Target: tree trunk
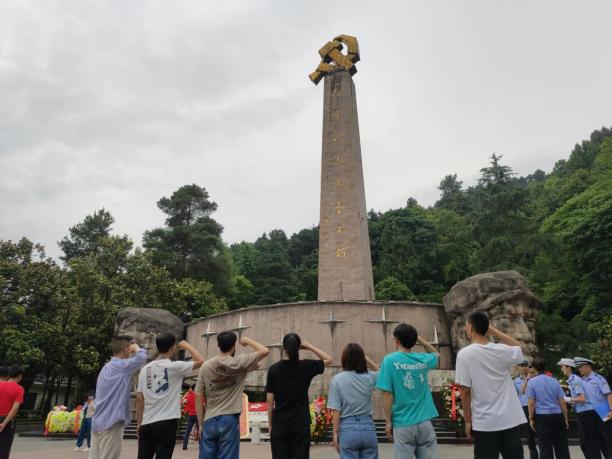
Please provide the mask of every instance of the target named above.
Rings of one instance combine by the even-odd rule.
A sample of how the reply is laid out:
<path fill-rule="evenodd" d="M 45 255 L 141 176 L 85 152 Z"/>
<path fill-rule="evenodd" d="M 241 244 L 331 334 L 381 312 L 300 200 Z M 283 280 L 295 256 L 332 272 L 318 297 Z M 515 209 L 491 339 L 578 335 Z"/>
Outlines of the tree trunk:
<path fill-rule="evenodd" d="M 69 406 L 69 401 L 70 393 L 72 386 L 72 381 L 73 377 L 71 371 L 68 375 L 68 380 L 65 392 L 63 405 L 64 404 L 65 406 Z"/>
<path fill-rule="evenodd" d="M 56 406 L 58 405 L 59 397 L 59 392 L 61 379 L 61 375 L 57 375 L 55 379 L 54 386 L 55 399 L 54 406 Z"/>
<path fill-rule="evenodd" d="M 48 412 L 50 403 L 49 402 L 52 396 L 52 391 L 50 386 L 51 376 L 47 373 L 45 376 L 43 387 L 43 397 L 40 406 L 41 414 L 44 418 Z"/>

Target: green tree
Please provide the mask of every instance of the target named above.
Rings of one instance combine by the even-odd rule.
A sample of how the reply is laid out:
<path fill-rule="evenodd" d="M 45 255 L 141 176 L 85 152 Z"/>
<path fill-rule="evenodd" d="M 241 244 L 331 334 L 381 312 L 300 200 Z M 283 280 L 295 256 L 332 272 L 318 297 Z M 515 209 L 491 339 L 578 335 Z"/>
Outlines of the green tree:
<path fill-rule="evenodd" d="M 243 241 L 243 242 L 232 244 L 229 249 L 232 258 L 232 262 L 236 273 L 243 275 L 252 282 L 256 275 L 257 274 L 258 252 L 253 243 Z"/>
<path fill-rule="evenodd" d="M 295 301 L 297 293 L 287 250 L 288 246 L 288 241 L 285 233 L 281 230 L 273 230 L 267 235 L 265 234 L 254 243 L 254 247 L 257 251 L 256 272 L 252 280 L 255 290 L 258 304 L 268 304 Z"/>
<path fill-rule="evenodd" d="M 531 247 L 528 238 L 537 231 L 526 213 L 529 195 L 527 186 L 519 180 L 513 178 L 514 174 L 509 166 L 502 165 L 500 161 L 501 157 L 494 154 L 491 158 L 490 166 L 482 169 L 478 186 L 469 190 L 468 195 L 472 202 L 471 209 L 467 219 L 473 226 L 473 234 L 476 241 L 481 248 L 478 254 L 477 271 L 492 271 L 514 269 L 521 271 L 526 267 L 520 265 L 520 261 L 524 256 L 521 249 Z"/>
<path fill-rule="evenodd" d="M 377 300 L 413 301 L 418 301 L 418 299 L 407 286 L 394 277 L 388 276 L 376 284 L 375 289 Z"/>
<path fill-rule="evenodd" d="M 579 274 L 581 287 L 579 295 L 583 301 L 582 307 L 589 304 L 594 311 L 596 316 L 603 317 L 612 312 L 612 176 L 593 185 L 583 192 L 570 199 L 543 223 L 542 230 L 551 234 L 558 239 L 564 250 L 564 263 Z"/>
<path fill-rule="evenodd" d="M 506 165 L 502 165 L 500 160 L 502 159 L 503 155 L 497 155 L 493 153 L 490 158 L 491 160 L 489 166 L 481 169 L 481 176 L 479 180 L 479 185 L 485 185 L 504 184 L 509 182 L 515 174 L 512 170 L 512 168 Z"/>
<path fill-rule="evenodd" d="M 612 315 L 610 315 L 601 322 L 598 322 L 590 324 L 589 329 L 593 339 L 589 347 L 591 357 L 597 362 L 598 367 L 598 371 L 609 379 L 612 377 Z"/>
<path fill-rule="evenodd" d="M 256 300 L 255 289 L 251 281 L 246 276 L 239 274 L 234 276 L 233 281 L 233 292 L 230 304 L 232 309 L 238 309 L 253 304 Z"/>
<path fill-rule="evenodd" d="M 181 187 L 169 197 L 161 198 L 156 205 L 167 215 L 166 227 L 144 232 L 143 244 L 153 263 L 166 269 L 177 279 L 191 278 L 210 282 L 214 287 L 216 293 L 226 296 L 231 296 L 231 257 L 221 237 L 223 227 L 210 216 L 217 208 L 217 204 L 209 200 L 208 192 L 202 187 L 194 184 Z"/>
<path fill-rule="evenodd" d="M 69 234 L 58 243 L 65 255 L 60 258 L 67 263 L 73 258 L 90 254 L 96 254 L 100 249 L 100 242 L 109 236 L 112 229 L 112 225 L 115 221 L 111 214 L 103 208 L 90 215 L 86 216 L 83 222 L 77 224 L 69 229 Z"/>
<path fill-rule="evenodd" d="M 318 260 L 319 230 L 317 226 L 313 228 L 304 229 L 297 233 L 292 235 L 289 241 L 287 250 L 290 262 L 295 274 L 297 291 L 300 299 L 309 301 L 316 300 L 318 296 Z"/>
<path fill-rule="evenodd" d="M 435 205 L 436 208 L 447 209 L 461 212 L 465 212 L 467 203 L 465 194 L 463 190 L 463 182 L 457 179 L 457 174 L 450 175 L 446 175 L 441 181 L 438 188 L 442 195 Z"/>
<path fill-rule="evenodd" d="M 0 282 L 3 294 L 0 298 L 0 361 L 24 364 L 27 368 L 26 389 L 37 376 L 43 383 L 43 407 L 49 408 L 61 379 L 67 378 L 69 390 L 76 372 L 84 373 L 96 370 L 98 365 L 90 365 L 92 356 L 96 357 L 95 350 L 80 341 L 77 317 L 83 313 L 75 291 L 70 284 L 67 272 L 63 270 L 52 260 L 46 257 L 42 246 L 34 244 L 23 238 L 20 242 L 0 241 Z"/>
<path fill-rule="evenodd" d="M 375 284 L 388 277 L 394 277 L 407 286 L 420 298 L 427 297 L 432 294 L 437 297 L 442 288 L 441 284 L 442 278 L 441 272 L 436 262 L 436 248 L 437 238 L 435 225 L 427 218 L 428 211 L 411 200 L 405 208 L 387 211 L 383 214 L 374 215 L 370 222 L 370 233 L 374 278 Z"/>

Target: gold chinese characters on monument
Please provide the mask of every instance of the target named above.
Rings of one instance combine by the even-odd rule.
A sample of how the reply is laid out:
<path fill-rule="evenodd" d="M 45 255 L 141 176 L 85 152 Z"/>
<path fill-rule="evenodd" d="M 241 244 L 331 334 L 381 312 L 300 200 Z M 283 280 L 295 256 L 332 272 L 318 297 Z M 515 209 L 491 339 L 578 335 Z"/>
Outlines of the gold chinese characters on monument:
<path fill-rule="evenodd" d="M 336 37 L 325 45 L 319 50 L 319 54 L 322 60 L 314 72 L 309 75 L 310 80 L 316 85 L 318 84 L 325 74 L 331 73 L 339 69 L 347 70 L 352 77 L 357 71 L 355 64 L 360 60 L 358 41 L 355 37 L 343 34 Z M 342 54 L 343 44 L 347 49 L 347 54 Z M 337 120 L 339 117 L 339 112 L 336 112 Z"/>

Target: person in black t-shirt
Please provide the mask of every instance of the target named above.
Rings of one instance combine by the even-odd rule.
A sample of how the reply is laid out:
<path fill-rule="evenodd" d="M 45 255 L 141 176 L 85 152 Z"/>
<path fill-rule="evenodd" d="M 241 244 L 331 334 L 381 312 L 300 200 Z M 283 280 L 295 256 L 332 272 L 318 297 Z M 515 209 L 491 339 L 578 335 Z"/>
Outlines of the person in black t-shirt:
<path fill-rule="evenodd" d="M 266 390 L 267 394 L 269 424 L 272 454 L 272 459 L 308 459 L 310 444 L 310 418 L 308 389 L 312 380 L 315 376 L 323 373 L 325 367 L 331 365 L 332 359 L 329 355 L 308 342 L 302 342 L 299 336 L 294 333 L 288 333 L 283 340 L 283 347 L 288 356 L 288 360 L 282 360 L 274 364 L 268 369 Z M 320 360 L 299 359 L 299 349 L 312 351 Z"/>

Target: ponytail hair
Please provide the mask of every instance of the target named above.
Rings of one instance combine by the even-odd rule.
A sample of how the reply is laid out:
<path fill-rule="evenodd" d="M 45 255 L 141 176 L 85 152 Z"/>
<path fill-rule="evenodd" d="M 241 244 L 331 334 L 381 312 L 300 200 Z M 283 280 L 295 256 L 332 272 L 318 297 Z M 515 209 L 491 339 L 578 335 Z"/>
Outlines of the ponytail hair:
<path fill-rule="evenodd" d="M 289 358 L 289 362 L 294 366 L 297 366 L 299 359 L 299 352 L 301 345 L 301 340 L 299 336 L 295 333 L 289 333 L 283 337 L 283 347 Z"/>

